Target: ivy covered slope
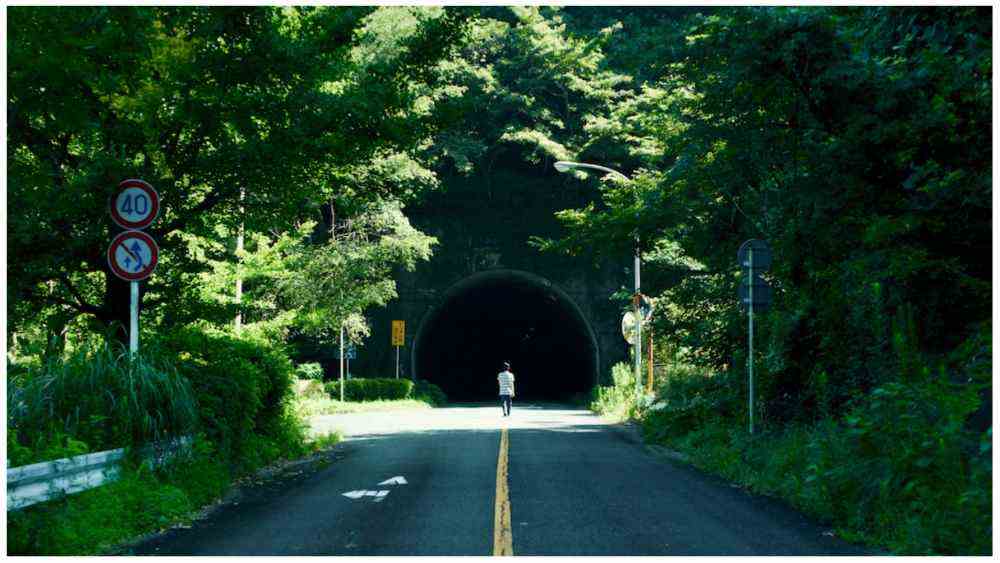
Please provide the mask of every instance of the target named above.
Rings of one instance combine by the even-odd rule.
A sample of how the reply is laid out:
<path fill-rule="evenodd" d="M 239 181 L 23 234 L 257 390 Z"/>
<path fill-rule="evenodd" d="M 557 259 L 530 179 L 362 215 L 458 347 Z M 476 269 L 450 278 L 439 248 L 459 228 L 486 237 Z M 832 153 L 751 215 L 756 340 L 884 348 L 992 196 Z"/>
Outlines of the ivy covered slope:
<path fill-rule="evenodd" d="M 635 44 L 609 42 L 609 60 L 635 74 L 634 92 L 616 103 L 606 131 L 630 153 L 600 162 L 632 173 L 636 182 L 605 185 L 602 205 L 561 212 L 567 235 L 542 247 L 571 252 L 588 248 L 621 251 L 638 228 L 646 257 L 644 289 L 659 298 L 653 325 L 659 362 L 673 365 L 659 382 L 658 409 L 646 419 L 651 435 L 692 453 L 700 464 L 769 493 L 780 494 L 838 525 L 843 533 L 906 553 L 988 553 L 990 549 L 991 241 L 991 44 L 989 10 L 974 8 L 751 8 L 660 13 L 646 18 L 640 9 L 616 9 L 605 14 L 573 12 L 580 33 L 625 21 L 625 34 L 649 49 L 641 58 L 626 57 Z M 774 265 L 765 276 L 776 292 L 772 309 L 758 316 L 755 363 L 759 439 L 745 440 L 747 322 L 737 303 L 736 249 L 749 238 L 765 239 L 774 250 Z"/>

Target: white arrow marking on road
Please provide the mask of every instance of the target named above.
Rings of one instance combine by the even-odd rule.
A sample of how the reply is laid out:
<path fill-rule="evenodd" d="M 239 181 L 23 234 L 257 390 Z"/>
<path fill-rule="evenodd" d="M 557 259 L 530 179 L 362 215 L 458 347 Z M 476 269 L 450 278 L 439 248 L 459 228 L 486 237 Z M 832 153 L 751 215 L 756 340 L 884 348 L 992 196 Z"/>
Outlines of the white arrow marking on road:
<path fill-rule="evenodd" d="M 379 502 L 384 499 L 384 497 L 388 495 L 390 491 L 386 490 L 357 490 L 344 493 L 342 495 L 355 500 L 364 497 L 374 497 L 375 502 Z"/>
<path fill-rule="evenodd" d="M 405 477 L 401 476 L 397 476 L 382 482 L 378 485 L 403 485 L 407 484 Z"/>

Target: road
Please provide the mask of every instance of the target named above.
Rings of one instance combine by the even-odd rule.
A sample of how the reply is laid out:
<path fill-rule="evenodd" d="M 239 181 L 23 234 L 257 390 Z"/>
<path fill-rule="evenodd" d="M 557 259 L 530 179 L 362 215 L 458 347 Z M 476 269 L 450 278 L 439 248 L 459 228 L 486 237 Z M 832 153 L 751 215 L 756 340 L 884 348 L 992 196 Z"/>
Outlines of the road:
<path fill-rule="evenodd" d="M 335 461 L 319 469 L 247 494 L 240 503 L 224 506 L 189 529 L 172 530 L 136 546 L 132 551 L 139 554 L 260 555 L 496 555 L 772 555 L 865 554 L 861 548 L 845 543 L 778 501 L 754 496 L 678 462 L 651 454 L 628 428 L 607 422 L 585 410 L 542 404 L 515 405 L 512 417 L 504 418 L 493 404 L 456 406 L 432 410 L 326 416 L 314 419 L 314 430 L 340 429 L 348 438 L 334 448 Z"/>

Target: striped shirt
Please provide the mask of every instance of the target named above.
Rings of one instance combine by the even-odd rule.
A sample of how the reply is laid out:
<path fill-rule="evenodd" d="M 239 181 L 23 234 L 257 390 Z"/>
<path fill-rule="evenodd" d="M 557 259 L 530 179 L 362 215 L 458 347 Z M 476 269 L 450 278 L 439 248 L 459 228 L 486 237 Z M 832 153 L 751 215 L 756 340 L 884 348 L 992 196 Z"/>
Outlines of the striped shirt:
<path fill-rule="evenodd" d="M 500 395 L 514 395 L 514 374 L 508 371 L 503 371 L 498 374 L 499 392 Z"/>

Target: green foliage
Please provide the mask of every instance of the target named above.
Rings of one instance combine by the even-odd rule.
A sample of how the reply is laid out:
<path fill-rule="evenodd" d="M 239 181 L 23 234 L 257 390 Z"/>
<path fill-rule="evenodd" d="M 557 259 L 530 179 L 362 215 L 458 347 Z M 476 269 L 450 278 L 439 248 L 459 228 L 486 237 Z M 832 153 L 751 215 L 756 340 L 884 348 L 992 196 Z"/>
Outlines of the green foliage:
<path fill-rule="evenodd" d="M 980 393 L 991 384 L 980 361 L 989 353 L 988 331 L 984 330 L 964 344 L 952 362 L 966 370 L 958 373 L 929 368 L 927 360 L 915 352 L 905 329 L 895 338 L 899 374 L 857 399 L 842 419 L 826 418 L 812 425 L 774 425 L 752 438 L 745 433 L 745 412 L 731 407 L 740 395 L 727 390 L 739 385 L 693 372 L 669 376 L 658 391 L 661 400 L 644 416 L 643 427 L 648 439 L 668 444 L 688 454 L 696 465 L 746 485 L 759 493 L 779 495 L 806 511 L 837 526 L 845 538 L 886 546 L 902 554 L 981 554 L 990 553 L 991 503 L 991 429 L 981 432 L 970 428 L 970 417 L 990 399 Z"/>
<path fill-rule="evenodd" d="M 745 322 L 735 303 L 738 274 L 733 261 L 736 249 L 747 238 L 765 238 L 774 249 L 775 263 L 766 277 L 775 289 L 775 305 L 758 319 L 761 382 L 766 393 L 762 414 L 776 421 L 817 421 L 819 400 L 836 410 L 881 384 L 894 367 L 882 359 L 891 356 L 892 329 L 908 303 L 920 325 L 914 346 L 926 352 L 948 353 L 989 315 L 990 161 L 982 126 L 990 120 L 989 35 L 982 12 L 972 8 L 911 9 L 891 8 L 833 9 L 751 8 L 703 11 L 680 18 L 653 18 L 647 33 L 661 35 L 647 68 L 635 70 L 647 79 L 634 97 L 624 97 L 614 107 L 612 139 L 630 149 L 633 183 L 607 182 L 602 205 L 560 213 L 568 231 L 562 241 L 543 246 L 575 252 L 591 249 L 610 255 L 622 251 L 637 231 L 647 254 L 655 257 L 643 273 L 663 281 L 655 290 L 670 304 L 657 319 L 656 333 L 676 335 L 675 344 L 689 348 L 693 361 L 716 370 L 739 364 L 738 355 L 745 347 Z"/>
<path fill-rule="evenodd" d="M 139 445 L 189 433 L 195 428 L 198 417 L 194 394 L 188 381 L 180 375 L 163 353 L 152 347 L 130 361 L 127 353 L 119 347 L 98 341 L 75 351 L 64 358 L 51 358 L 44 364 L 13 373 L 8 381 L 7 416 L 9 457 L 14 466 L 83 453 Z"/>
<path fill-rule="evenodd" d="M 627 34 L 647 49 L 639 57 L 625 57 L 636 45 L 608 45 L 609 62 L 641 79 L 634 90 L 612 102 L 608 121 L 593 131 L 590 143 L 615 143 L 629 151 L 620 162 L 633 181 L 604 181 L 600 203 L 558 213 L 566 231 L 560 241 L 538 241 L 543 249 L 618 256 L 638 234 L 645 257 L 646 291 L 659 295 L 653 331 L 694 368 L 661 381 L 645 423 L 649 436 L 693 452 L 704 467 L 790 499 L 867 540 L 907 553 L 980 553 L 988 551 L 989 521 L 983 502 L 991 469 L 977 450 L 981 432 L 990 426 L 988 356 L 991 291 L 991 162 L 985 124 L 991 120 L 991 34 L 986 11 L 968 7 L 839 9 L 754 7 L 646 13 L 638 7 L 587 16 L 571 11 L 574 28 Z M 753 442 L 746 439 L 746 317 L 735 302 L 741 274 L 733 261 L 737 247 L 751 237 L 769 241 L 775 264 L 765 275 L 776 296 L 769 312 L 755 316 L 755 419 L 765 436 Z M 610 390 L 602 390 L 595 409 L 615 403 Z"/>
<path fill-rule="evenodd" d="M 282 346 L 260 340 L 239 339 L 225 334 L 209 332 L 194 328 L 176 330 L 163 344 L 177 354 L 177 368 L 191 383 L 198 405 L 202 426 L 208 438 L 218 447 L 219 453 L 241 472 L 285 455 L 292 455 L 302 450 L 303 432 L 289 408 L 294 375 L 291 362 Z"/>
<path fill-rule="evenodd" d="M 590 408 L 599 414 L 617 419 L 627 418 L 634 413 L 635 405 L 635 381 L 633 369 L 628 363 L 617 363 L 612 368 L 612 386 L 597 386 L 593 389 Z"/>
<path fill-rule="evenodd" d="M 295 409 L 298 416 L 306 421 L 313 416 L 368 412 L 386 412 L 406 410 L 421 410 L 435 408 L 426 398 L 419 398 L 384 400 L 374 400 L 361 402 L 353 401 L 340 401 L 333 398 L 324 391 L 321 396 L 298 397 L 295 402 Z M 339 397 L 339 390 L 333 390 L 334 395 Z"/>
<path fill-rule="evenodd" d="M 335 431 L 334 432 L 330 432 L 317 437 L 310 441 L 309 447 L 317 451 L 327 449 L 332 447 L 342 441 L 343 437 L 339 432 Z"/>
<path fill-rule="evenodd" d="M 122 178 L 141 177 L 152 183 L 161 196 L 160 216 L 150 232 L 161 246 L 158 272 L 144 286 L 144 320 L 169 325 L 204 319 L 220 323 L 232 318 L 236 305 L 205 296 L 200 275 L 218 261 L 233 261 L 232 252 L 218 236 L 220 226 L 233 235 L 241 223 L 250 235 L 292 233 L 300 222 L 317 218 L 330 202 L 356 207 L 407 199 L 435 185 L 434 177 L 411 157 L 417 144 L 427 140 L 438 118 L 418 92 L 429 88 L 429 68 L 448 53 L 462 31 L 463 14 L 438 8 L 252 7 L 147 7 L 112 9 L 104 7 L 23 7 L 11 12 L 8 31 L 10 132 L 8 147 L 11 205 L 20 211 L 9 217 L 11 323 L 15 332 L 47 318 L 55 334 L 71 319 L 84 315 L 108 327 L 127 322 L 127 284 L 119 283 L 107 270 L 104 250 L 112 230 L 107 212 L 108 197 Z M 43 30 L 60 40 L 42 41 Z"/>
<path fill-rule="evenodd" d="M 8 513 L 7 548 L 10 554 L 53 555 L 81 555 L 102 553 L 122 542 L 148 532 L 168 527 L 174 523 L 188 521 L 193 510 L 219 497 L 231 480 L 224 464 L 213 456 L 211 444 L 200 438 L 194 442 L 190 455 L 158 471 L 150 471 L 147 466 L 127 467 L 118 481 L 87 491 Z"/>
<path fill-rule="evenodd" d="M 381 378 L 353 378 L 344 382 L 344 400 L 349 401 L 364 401 L 410 399 L 414 387 L 413 382 L 407 379 Z M 326 383 L 327 391 L 331 398 L 340 399 L 340 384 L 337 380 Z"/>
<path fill-rule="evenodd" d="M 278 288 L 293 312 L 295 323 L 301 333 L 332 342 L 344 325 L 353 339 L 368 334 L 368 328 L 362 317 L 364 310 L 373 306 L 383 306 L 397 296 L 393 272 L 397 269 L 412 270 L 418 261 L 429 259 L 436 239 L 425 235 L 412 227 L 397 203 L 384 203 L 371 206 L 336 227 L 327 242 L 320 244 L 303 244 L 287 256 Z"/>
<path fill-rule="evenodd" d="M 745 414 L 741 398 L 743 397 L 739 374 L 725 372 L 707 373 L 691 365 L 675 363 L 655 390 L 658 401 L 651 406 L 648 414 L 644 419 L 644 426 L 651 439 L 657 440 L 684 435 L 700 428 L 707 423 L 730 420 L 739 420 L 738 414 Z"/>
<path fill-rule="evenodd" d="M 418 380 L 414 383 L 411 395 L 413 399 L 426 402 L 436 407 L 444 406 L 448 401 L 447 396 L 439 386 L 424 380 Z"/>
<path fill-rule="evenodd" d="M 296 378 L 300 380 L 316 380 L 321 381 L 325 375 L 321 365 L 318 363 L 304 363 L 296 366 L 295 373 Z"/>

